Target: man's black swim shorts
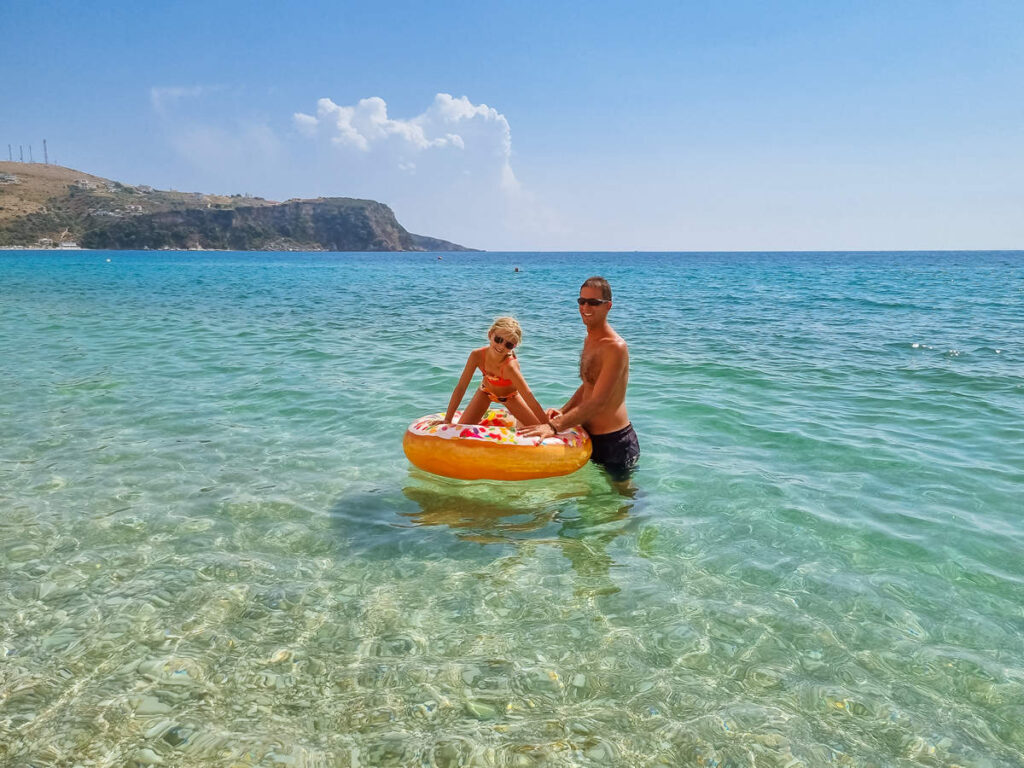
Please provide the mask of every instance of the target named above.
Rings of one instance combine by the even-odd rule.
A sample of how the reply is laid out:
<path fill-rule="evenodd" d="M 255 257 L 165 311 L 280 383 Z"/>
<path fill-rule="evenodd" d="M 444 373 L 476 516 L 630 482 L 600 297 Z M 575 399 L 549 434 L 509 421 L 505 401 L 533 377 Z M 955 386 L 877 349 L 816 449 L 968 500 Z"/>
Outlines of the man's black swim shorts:
<path fill-rule="evenodd" d="M 631 424 L 620 430 L 609 433 L 591 436 L 593 450 L 590 460 L 602 467 L 614 481 L 622 481 L 627 480 L 639 461 L 640 449 L 637 436 Z"/>

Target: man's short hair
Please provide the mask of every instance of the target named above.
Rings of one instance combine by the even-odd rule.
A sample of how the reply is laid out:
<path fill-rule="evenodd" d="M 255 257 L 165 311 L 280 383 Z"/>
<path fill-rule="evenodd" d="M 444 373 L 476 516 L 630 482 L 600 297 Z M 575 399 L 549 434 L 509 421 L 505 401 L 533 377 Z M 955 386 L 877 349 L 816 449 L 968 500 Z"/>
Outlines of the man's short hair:
<path fill-rule="evenodd" d="M 602 298 L 609 301 L 612 299 L 612 291 L 609 283 L 603 276 L 593 276 L 584 281 L 584 282 L 581 286 L 581 290 L 585 287 L 595 288 L 600 290 L 602 294 Z"/>

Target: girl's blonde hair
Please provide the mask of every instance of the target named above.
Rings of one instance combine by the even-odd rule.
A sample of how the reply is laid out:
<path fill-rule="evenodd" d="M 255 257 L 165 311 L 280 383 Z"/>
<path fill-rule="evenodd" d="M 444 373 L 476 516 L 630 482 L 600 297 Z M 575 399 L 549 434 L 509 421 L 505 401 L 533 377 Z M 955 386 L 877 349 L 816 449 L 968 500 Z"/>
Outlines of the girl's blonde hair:
<path fill-rule="evenodd" d="M 488 332 L 488 338 L 496 331 L 501 331 L 501 335 L 515 341 L 518 345 L 522 340 L 522 329 L 516 318 L 509 316 L 503 316 L 495 319 Z"/>

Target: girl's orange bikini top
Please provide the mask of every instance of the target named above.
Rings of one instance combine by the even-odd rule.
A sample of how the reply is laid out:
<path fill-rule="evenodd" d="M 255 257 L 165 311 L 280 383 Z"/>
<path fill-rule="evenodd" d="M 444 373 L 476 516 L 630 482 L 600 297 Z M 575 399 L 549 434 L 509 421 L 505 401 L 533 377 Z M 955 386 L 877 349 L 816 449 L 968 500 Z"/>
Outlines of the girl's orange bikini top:
<path fill-rule="evenodd" d="M 489 374 L 481 367 L 481 371 L 486 382 L 488 385 L 496 387 L 505 387 L 513 385 L 513 381 L 507 378 L 504 378 L 500 376 L 502 370 L 510 359 L 514 357 L 514 354 L 510 354 L 499 367 L 498 371 L 498 375 L 493 376 Z"/>

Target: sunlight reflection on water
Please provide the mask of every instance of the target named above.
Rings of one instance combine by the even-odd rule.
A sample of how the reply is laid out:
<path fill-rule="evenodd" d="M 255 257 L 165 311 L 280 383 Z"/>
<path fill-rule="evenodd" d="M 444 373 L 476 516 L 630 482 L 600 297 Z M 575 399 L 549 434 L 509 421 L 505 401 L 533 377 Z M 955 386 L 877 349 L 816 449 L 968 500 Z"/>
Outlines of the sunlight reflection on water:
<path fill-rule="evenodd" d="M 1023 264 L 1017 254 L 773 255 L 466 254 L 437 262 L 424 255 L 121 254 L 107 266 L 102 252 L 0 255 L 3 298 L 0 315 L 0 695 L 0 758 L 13 765 L 329 765 L 333 766 L 730 765 L 1012 765 L 1024 761 L 1024 651 L 1020 609 L 1022 531 L 1016 502 L 1024 477 L 1024 431 L 1019 420 Z M 595 272 L 608 274 L 617 292 L 613 320 L 631 344 L 630 410 L 645 452 L 631 492 L 618 494 L 592 465 L 566 478 L 510 484 L 444 480 L 409 467 L 400 448 L 405 425 L 445 403 L 464 360 L 494 315 L 515 309 L 525 327 L 522 368 L 543 404 L 560 404 L 573 390 L 581 331 L 571 299 L 580 280 Z"/>

